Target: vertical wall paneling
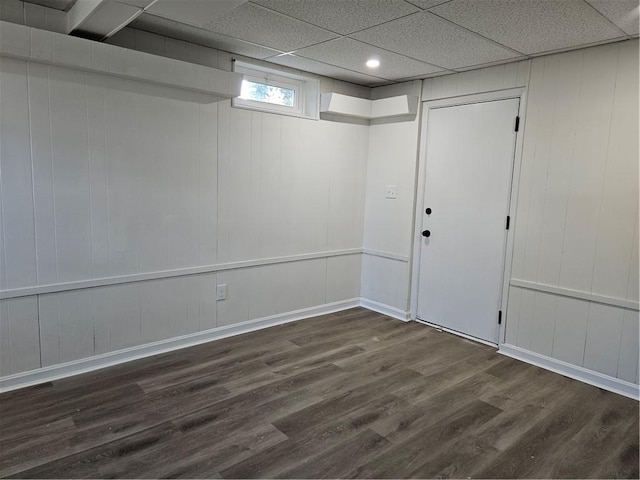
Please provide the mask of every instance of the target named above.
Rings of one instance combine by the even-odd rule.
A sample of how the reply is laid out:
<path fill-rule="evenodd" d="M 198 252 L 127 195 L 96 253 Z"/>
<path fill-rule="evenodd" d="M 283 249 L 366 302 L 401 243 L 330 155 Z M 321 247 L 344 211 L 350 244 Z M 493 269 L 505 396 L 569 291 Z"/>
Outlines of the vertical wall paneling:
<path fill-rule="evenodd" d="M 49 67 L 50 83 L 51 147 L 52 154 L 54 186 L 53 190 L 54 202 L 56 206 L 55 231 L 57 254 L 58 281 L 71 281 L 92 278 L 90 199 L 88 148 L 87 102 L 84 73 L 68 69 Z"/>
<path fill-rule="evenodd" d="M 218 327 L 217 326 L 216 295 L 215 296 L 217 280 L 216 282 L 216 273 L 208 273 L 199 276 L 200 306 L 200 330 L 206 330 Z"/>
<path fill-rule="evenodd" d="M 98 75 L 86 74 L 87 104 L 88 154 L 89 170 L 90 174 L 89 185 L 91 196 L 91 204 L 90 202 L 92 271 L 94 277 L 106 277 L 110 275 L 109 250 L 109 216 L 108 193 L 108 166 L 106 138 L 105 110 L 106 106 L 105 89 L 105 77 Z"/>
<path fill-rule="evenodd" d="M 512 278 L 608 298 L 637 301 L 638 297 L 638 59 L 638 41 L 629 41 L 538 58 L 531 61 L 527 116 L 525 125 L 518 205 L 516 217 Z M 637 381 L 637 311 L 600 303 L 511 286 L 505 338 L 506 342 L 565 362 L 629 381 Z M 626 340 L 626 331 L 633 337 L 633 341 Z"/>
<path fill-rule="evenodd" d="M 327 259 L 326 272 L 326 302 L 329 303 L 360 297 L 360 281 L 362 265 L 362 255 L 347 255 Z"/>
<path fill-rule="evenodd" d="M 141 336 L 143 342 L 151 342 L 156 341 L 170 337 L 169 325 L 170 319 L 170 308 L 169 304 L 170 300 L 169 282 L 164 280 L 157 280 L 148 282 L 141 282 L 140 286 L 141 306 Z"/>
<path fill-rule="evenodd" d="M 2 107 L 0 114 L 0 130 L 2 134 L 0 145 L 0 169 L 2 173 L 3 217 L 6 278 L 6 288 L 16 288 L 37 284 L 32 177 L 27 71 L 26 62 L 9 59 L 3 59 L 0 65 L 0 100 Z"/>
<path fill-rule="evenodd" d="M 40 295 L 38 300 L 39 302 L 39 336 L 41 348 L 42 367 L 54 365 L 62 362 L 60 354 L 60 341 L 61 337 L 59 317 L 59 309 L 58 304 L 60 295 L 54 294 L 48 295 Z"/>
<path fill-rule="evenodd" d="M 175 183 L 182 192 L 185 188 L 180 177 L 176 175 L 176 171 L 188 171 L 190 159 L 187 154 L 184 135 L 172 130 L 172 124 L 184 120 L 178 112 L 174 112 L 169 119 L 166 114 L 169 100 L 159 99 L 153 96 L 135 95 L 140 103 L 138 111 L 138 121 L 142 124 L 138 129 L 136 141 L 139 145 L 140 154 L 137 160 L 140 170 L 139 187 L 139 239 L 141 247 L 140 252 L 140 271 L 158 271 L 181 265 L 172 256 L 170 247 L 172 227 L 171 222 L 176 213 L 172 210 L 179 202 L 172 196 L 172 187 Z M 171 169 L 171 165 L 177 165 L 176 170 Z M 185 228 L 181 224 L 177 229 Z"/>
<path fill-rule="evenodd" d="M 630 310 L 624 310 L 623 324 L 622 329 L 620 350 L 617 368 L 617 377 L 632 383 L 637 381 L 638 362 L 639 360 L 639 340 L 640 336 L 639 323 L 639 312 Z"/>
<path fill-rule="evenodd" d="M 606 158 L 618 61 L 618 45 L 614 44 L 584 51 L 583 73 L 580 84 L 581 94 L 578 109 L 578 122 L 575 139 L 574 158 L 572 168 L 560 273 L 560 286 L 586 291 L 590 291 L 592 281 L 599 219 L 601 207 Z"/>
<path fill-rule="evenodd" d="M 505 334 L 504 343 L 515 345 L 517 344 L 519 325 L 519 314 L 520 302 L 523 289 L 515 287 L 509 288 L 508 297 L 508 301 L 505 322 Z"/>
<path fill-rule="evenodd" d="M 523 270 L 524 278 L 537 278 L 538 267 L 540 258 L 541 229 L 544 219 L 544 210 L 546 187 L 546 183 L 550 161 L 550 144 L 553 121 L 541 121 L 538 126 L 536 141 L 531 157 L 522 160 L 525 161 L 530 160 L 534 165 L 532 174 L 527 229 L 529 233 L 526 240 Z M 557 83 L 556 78 L 561 62 L 558 56 L 544 57 L 541 91 L 541 100 L 537 110 L 538 115 L 543 119 L 553 119 L 555 114 L 556 106 Z"/>
<path fill-rule="evenodd" d="M 559 297 L 556 313 L 556 321 L 554 331 L 554 341 L 552 357 L 565 362 L 575 365 L 582 365 L 583 363 L 590 303 L 586 301 L 564 297 Z"/>
<path fill-rule="evenodd" d="M 58 304 L 60 359 L 62 363 L 94 355 L 94 331 L 92 291 L 84 289 L 70 292 L 65 292 L 58 295 Z"/>
<path fill-rule="evenodd" d="M 240 269 L 221 272 L 217 273 L 217 284 L 227 284 L 227 296 L 226 300 L 217 302 L 217 326 L 225 326 L 250 320 L 249 319 L 249 308 L 251 293 L 250 285 L 251 285 L 250 270 L 246 269 Z"/>
<path fill-rule="evenodd" d="M 600 372 L 615 377 L 617 373 L 618 361 L 623 324 L 624 310 L 619 308 L 593 303 L 589 307 L 588 323 L 583 365 L 586 368 Z"/>
<path fill-rule="evenodd" d="M 627 292 L 629 263 L 634 246 L 634 233 L 637 229 L 638 211 L 638 161 L 639 155 L 637 137 L 639 128 L 638 119 L 638 110 L 628 106 L 638 104 L 638 51 L 629 44 L 619 46 L 619 53 L 609 129 L 607 137 L 607 147 L 605 157 L 605 168 L 603 178 L 601 207 L 599 213 L 592 286 L 592 290 L 600 294 L 624 299 Z M 631 268 L 637 267 L 637 261 Z"/>
<path fill-rule="evenodd" d="M 260 258 L 262 232 L 257 227 L 259 223 L 258 221 L 259 211 L 256 207 L 261 198 L 263 154 L 262 143 L 263 138 L 262 131 L 262 125 L 270 120 L 264 117 L 261 112 L 252 112 L 250 121 L 251 141 L 250 166 L 250 181 L 249 190 L 250 194 L 247 221 L 250 227 L 248 232 L 249 242 L 248 258 Z"/>
<path fill-rule="evenodd" d="M 556 295 L 540 292 L 536 292 L 534 296 L 533 315 L 533 327 L 531 333 L 531 350 L 535 352 L 548 356 L 552 354 L 553 348 L 556 317 L 556 313 L 558 298 Z"/>
<path fill-rule="evenodd" d="M 11 351 L 10 327 L 8 309 L 8 301 L 0 301 L 0 375 L 5 376 L 12 374 L 11 362 L 12 358 Z"/>
<path fill-rule="evenodd" d="M 280 312 L 293 311 L 311 307 L 315 305 L 321 305 L 326 303 L 325 291 L 326 279 L 326 259 L 322 258 L 299 262 L 292 262 L 284 264 L 285 268 L 284 287 L 281 299 Z"/>
<path fill-rule="evenodd" d="M 518 330 L 517 337 L 518 341 L 517 345 L 523 348 L 531 349 L 531 342 L 532 332 L 534 329 L 533 308 L 535 300 L 536 292 L 524 288 L 521 294 L 519 309 Z"/>
<path fill-rule="evenodd" d="M 543 123 L 554 126 L 549 133 L 546 176 L 546 181 L 540 182 L 542 213 L 541 222 L 538 227 L 540 232 L 539 249 L 537 256 L 537 269 L 534 277 L 527 277 L 524 271 L 525 278 L 534 278 L 541 283 L 558 286 L 560 271 L 560 261 L 562 253 L 562 244 L 572 166 L 574 161 L 573 152 L 575 145 L 572 140 L 576 135 L 578 107 L 580 99 L 580 79 L 582 72 L 583 52 L 579 51 L 559 57 L 550 57 L 560 61 L 555 61 L 555 71 L 550 71 L 545 68 L 545 74 L 553 75 L 552 80 L 555 85 L 555 91 L 552 102 L 554 106 L 553 116 L 544 118 Z M 528 230 L 536 227 L 530 224 Z M 536 150 L 541 146 L 536 143 Z"/>
<path fill-rule="evenodd" d="M 140 127 L 138 120 L 139 111 L 137 97 L 131 89 L 137 87 L 131 83 L 123 81 L 116 85 L 122 88 L 113 88 L 105 90 L 105 132 L 107 144 L 107 175 L 109 219 L 108 234 L 110 275 L 123 275 L 135 273 L 139 268 L 139 183 L 138 174 L 139 164 L 135 160 L 139 154 L 139 144 L 137 140 L 137 132 Z"/>
<path fill-rule="evenodd" d="M 629 264 L 628 283 L 626 299 L 638 302 L 639 297 L 639 270 L 638 265 L 640 264 L 639 253 L 639 217 L 635 218 L 634 237 L 632 245 L 632 252 Z"/>
<path fill-rule="evenodd" d="M 141 342 L 141 319 L 140 286 L 137 282 L 132 284 L 116 285 L 108 287 L 109 293 L 109 305 L 108 312 L 110 316 L 109 320 L 110 332 L 110 350 L 112 351 L 121 349 L 140 344 Z M 177 315 L 174 320 L 179 323 L 183 322 L 183 317 Z"/>
<path fill-rule="evenodd" d="M 46 284 L 55 283 L 58 279 L 56 238 L 54 186 L 51 134 L 52 120 L 50 110 L 49 79 L 49 67 L 35 63 L 28 63 L 29 106 L 31 126 L 31 155 L 33 167 L 35 224 L 37 265 L 39 283 Z"/>
<path fill-rule="evenodd" d="M 523 149 L 521 163 L 518 193 L 518 199 L 516 216 L 514 224 L 514 249 L 511 276 L 517 278 L 522 278 L 525 267 L 525 261 L 526 248 L 530 243 L 525 235 L 526 229 L 517 227 L 521 225 L 528 225 L 530 214 L 530 199 L 533 194 L 533 181 L 535 169 L 534 154 L 536 148 L 529 148 L 530 138 L 537 138 L 536 134 L 542 126 L 540 121 L 538 112 L 543 108 L 544 104 L 537 90 L 529 89 L 527 93 L 528 97 L 527 104 L 527 116 L 524 131 Z M 531 66 L 530 83 L 542 83 L 544 71 L 544 61 Z"/>
<path fill-rule="evenodd" d="M 281 255 L 284 251 L 299 252 L 299 248 L 297 245 L 298 231 L 305 227 L 297 223 L 294 217 L 294 210 L 296 207 L 292 201 L 296 193 L 294 169 L 298 155 L 301 150 L 302 146 L 300 135 L 300 122 L 291 117 L 281 117 L 280 182 L 279 212 L 281 212 L 280 227 L 283 233 L 278 237 L 280 241 L 280 246 L 277 253 Z"/>
<path fill-rule="evenodd" d="M 5 364 L 2 368 L 3 372 L 8 369 L 11 374 L 35 369 L 41 366 L 38 318 L 38 299 L 34 296 L 13 299 L 0 300 L 0 321 L 3 325 L 2 332 L 8 338 L 8 342 L 1 342 L 0 347 L 6 352 L 0 355 L 0 361 Z M 6 351 L 8 351 L 8 368 L 6 363 L 7 359 Z"/>
<path fill-rule="evenodd" d="M 200 221 L 199 264 L 204 265 L 210 265 L 216 263 L 217 259 L 217 171 L 218 113 L 218 103 L 214 102 L 198 105 L 199 116 L 198 123 L 198 141 L 199 151 L 197 155 L 199 160 Z"/>
<path fill-rule="evenodd" d="M 281 224 L 284 213 L 281 209 L 285 206 L 279 203 L 283 179 L 281 173 L 281 143 L 291 140 L 282 136 L 282 116 L 265 114 L 262 124 L 260 143 L 261 148 L 260 175 L 259 196 L 253 208 L 257 213 L 254 228 L 261 237 L 259 244 L 260 248 L 258 255 L 266 258 L 276 256 L 280 253 L 284 230 Z"/>
<path fill-rule="evenodd" d="M 250 257 L 250 243 L 252 239 L 251 210 L 251 185 L 252 111 L 237 109 L 229 109 L 229 154 L 227 158 L 221 158 L 219 177 L 220 198 L 226 200 L 219 203 L 219 214 L 220 248 L 218 261 L 236 261 Z"/>

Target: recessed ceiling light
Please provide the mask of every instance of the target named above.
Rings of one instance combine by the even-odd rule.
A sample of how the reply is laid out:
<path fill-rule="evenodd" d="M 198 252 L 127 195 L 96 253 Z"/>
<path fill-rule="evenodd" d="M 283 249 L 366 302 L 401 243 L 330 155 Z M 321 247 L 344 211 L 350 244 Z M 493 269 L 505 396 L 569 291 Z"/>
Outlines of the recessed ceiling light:
<path fill-rule="evenodd" d="M 379 66 L 380 65 L 380 61 L 376 59 L 370 59 L 366 62 L 366 66 L 370 68 L 375 68 Z"/>

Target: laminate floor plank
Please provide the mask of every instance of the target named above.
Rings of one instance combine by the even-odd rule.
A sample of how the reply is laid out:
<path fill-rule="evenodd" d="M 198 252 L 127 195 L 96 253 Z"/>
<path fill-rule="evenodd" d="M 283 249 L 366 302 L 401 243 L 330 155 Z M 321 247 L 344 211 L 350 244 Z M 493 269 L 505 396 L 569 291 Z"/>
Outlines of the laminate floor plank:
<path fill-rule="evenodd" d="M 530 478 L 638 478 L 639 423 L 637 402 L 495 353 L 495 349 L 414 322 L 404 323 L 360 307 L 219 340 L 0 395 L 0 477 L 29 478 Z"/>

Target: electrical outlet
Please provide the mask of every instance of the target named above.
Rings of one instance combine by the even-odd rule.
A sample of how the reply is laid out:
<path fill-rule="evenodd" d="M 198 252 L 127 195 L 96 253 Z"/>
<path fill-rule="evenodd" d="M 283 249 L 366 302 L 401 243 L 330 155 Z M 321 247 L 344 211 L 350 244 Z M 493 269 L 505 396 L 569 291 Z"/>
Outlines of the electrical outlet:
<path fill-rule="evenodd" d="M 216 286 L 216 300 L 219 301 L 224 300 L 226 299 L 227 291 L 227 285 L 225 284 L 221 284 Z"/>
<path fill-rule="evenodd" d="M 386 185 L 386 198 L 389 199 L 396 199 L 397 197 L 397 186 L 395 185 Z"/>

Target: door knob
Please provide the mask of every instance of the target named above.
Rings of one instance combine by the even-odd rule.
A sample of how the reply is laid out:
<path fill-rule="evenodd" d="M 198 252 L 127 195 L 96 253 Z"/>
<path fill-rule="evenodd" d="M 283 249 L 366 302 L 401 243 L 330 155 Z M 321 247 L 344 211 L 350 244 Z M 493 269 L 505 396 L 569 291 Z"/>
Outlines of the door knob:
<path fill-rule="evenodd" d="M 422 230 L 422 235 L 425 237 L 429 237 L 431 234 L 432 233 L 428 230 L 424 230 L 423 232 Z"/>
<path fill-rule="evenodd" d="M 425 212 L 428 216 L 429 215 L 432 213 L 432 209 L 430 208 L 426 208 Z"/>

